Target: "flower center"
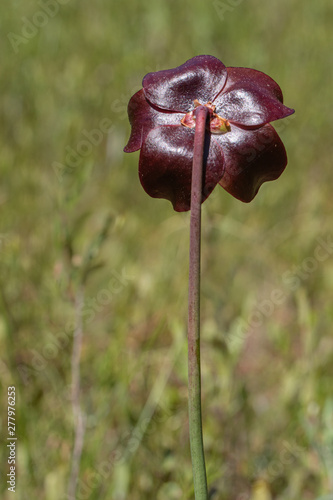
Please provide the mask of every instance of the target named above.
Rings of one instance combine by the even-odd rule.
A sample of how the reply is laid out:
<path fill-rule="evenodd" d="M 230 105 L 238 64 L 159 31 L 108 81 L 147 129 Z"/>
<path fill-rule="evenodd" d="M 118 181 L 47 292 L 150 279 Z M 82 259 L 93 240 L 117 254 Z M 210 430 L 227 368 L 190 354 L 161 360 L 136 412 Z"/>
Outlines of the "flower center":
<path fill-rule="evenodd" d="M 215 111 L 216 106 L 211 103 L 210 101 L 203 105 L 208 108 L 209 114 L 209 122 L 206 127 L 212 134 L 216 134 L 220 135 L 225 133 L 230 132 L 231 129 L 229 121 L 216 114 Z M 194 101 L 194 109 L 183 117 L 181 121 L 182 125 L 188 128 L 195 128 L 196 123 L 196 119 L 195 112 L 197 107 L 202 105 L 196 98 Z"/>

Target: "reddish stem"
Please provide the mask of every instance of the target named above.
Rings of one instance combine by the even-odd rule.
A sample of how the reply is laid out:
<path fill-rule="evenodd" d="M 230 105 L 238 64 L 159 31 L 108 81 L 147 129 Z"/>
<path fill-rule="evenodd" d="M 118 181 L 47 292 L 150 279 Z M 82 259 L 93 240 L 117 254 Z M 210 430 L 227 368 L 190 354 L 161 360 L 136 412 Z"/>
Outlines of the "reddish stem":
<path fill-rule="evenodd" d="M 191 196 L 190 243 L 189 270 L 188 339 L 188 373 L 189 395 L 189 426 L 195 500 L 207 500 L 208 496 L 202 433 L 201 400 L 200 346 L 200 260 L 201 238 L 201 213 L 203 170 L 203 162 L 205 133 L 208 108 L 200 105 L 196 110 L 196 122 L 193 157 Z"/>

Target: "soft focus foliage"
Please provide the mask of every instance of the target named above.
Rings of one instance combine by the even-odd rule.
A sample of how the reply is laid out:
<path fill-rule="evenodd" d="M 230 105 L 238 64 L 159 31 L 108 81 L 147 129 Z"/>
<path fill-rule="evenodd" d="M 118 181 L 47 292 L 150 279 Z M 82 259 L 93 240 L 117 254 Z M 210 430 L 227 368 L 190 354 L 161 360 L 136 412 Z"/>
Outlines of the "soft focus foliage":
<path fill-rule="evenodd" d="M 275 127 L 288 150 L 288 166 L 280 180 L 262 186 L 259 196 L 247 206 L 221 190 L 215 190 L 203 206 L 202 346 L 203 420 L 209 485 L 216 490 L 213 500 L 257 500 L 260 492 L 279 500 L 322 500 L 333 493 L 332 383 L 333 371 L 332 307 L 333 271 L 332 123 L 329 106 L 332 90 L 332 37 L 333 7 L 330 0 L 313 1 L 305 7 L 301 0 L 259 1 L 148 0 L 117 2 L 77 0 L 41 2 L 54 7 L 45 24 L 40 2 L 18 0 L 0 3 L 1 48 L 0 119 L 2 129 L 0 164 L 1 238 L 0 351 L 2 444 L 0 454 L 2 479 L 7 472 L 7 419 L 6 398 L 7 386 L 17 386 L 17 499 L 55 500 L 65 498 L 73 443 L 73 419 L 70 399 L 71 361 L 75 297 L 81 286 L 85 295 L 81 402 L 87 417 L 78 499 L 102 500 L 193 499 L 187 423 L 186 354 L 185 337 L 189 214 L 175 214 L 167 201 L 152 200 L 142 191 L 137 174 L 138 153 L 126 155 L 121 151 L 129 135 L 126 107 L 129 99 L 141 86 L 142 74 L 176 66 L 197 54 L 212 54 L 229 66 L 249 66 L 269 74 L 282 87 L 286 103 L 298 111 Z M 12 498 L 3 479 L 0 486 L 3 500 Z M 7 37 L 7 33 L 25 36 L 23 40 Z"/>

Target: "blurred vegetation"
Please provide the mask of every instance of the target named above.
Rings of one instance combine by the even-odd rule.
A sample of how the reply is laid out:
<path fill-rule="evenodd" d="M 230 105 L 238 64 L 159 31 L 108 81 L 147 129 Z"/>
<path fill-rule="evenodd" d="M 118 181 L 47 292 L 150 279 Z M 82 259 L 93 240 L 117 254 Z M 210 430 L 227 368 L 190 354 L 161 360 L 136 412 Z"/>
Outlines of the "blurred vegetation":
<path fill-rule="evenodd" d="M 81 406 L 87 417 L 77 499 L 138 500 L 144 499 L 173 500 L 193 498 L 187 419 L 187 353 L 185 340 L 189 214 L 175 214 L 167 201 L 149 199 L 139 184 L 137 172 L 138 154 L 124 155 L 122 151 L 130 132 L 125 106 L 147 72 L 178 66 L 195 55 L 212 54 L 229 66 L 250 66 L 271 75 L 282 87 L 287 105 L 296 109 L 294 118 L 276 125 L 288 151 L 289 165 L 279 181 L 265 184 L 252 204 L 242 204 L 218 187 L 203 206 L 202 349 L 203 418 L 208 477 L 212 500 L 326 500 L 333 497 L 333 377 L 332 298 L 333 281 L 332 184 L 332 43 L 333 3 L 329 0 L 306 3 L 296 0 L 282 0 L 278 2 L 173 0 L 109 2 L 105 0 L 11 1 L 0 5 L 1 50 L 0 115 L 1 128 L 0 241 L 1 462 L 0 489 L 3 500 L 13 498 L 7 488 L 7 386 L 17 386 L 17 499 L 65 500 L 70 471 L 74 432 L 71 399 L 71 359 L 76 297 L 83 291 L 84 336 L 81 357 Z"/>

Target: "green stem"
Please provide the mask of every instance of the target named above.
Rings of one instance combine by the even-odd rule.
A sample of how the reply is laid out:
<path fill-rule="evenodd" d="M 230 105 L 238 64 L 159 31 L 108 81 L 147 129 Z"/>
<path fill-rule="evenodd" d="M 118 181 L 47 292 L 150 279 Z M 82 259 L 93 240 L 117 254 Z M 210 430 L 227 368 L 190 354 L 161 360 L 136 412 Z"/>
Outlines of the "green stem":
<path fill-rule="evenodd" d="M 190 442 L 195 496 L 195 500 L 208 500 L 208 495 L 202 432 L 201 403 L 200 344 L 200 257 L 201 235 L 201 211 L 202 191 L 203 161 L 206 119 L 208 110 L 203 106 L 199 106 L 196 112 L 196 125 L 194 143 L 192 176 L 191 199 L 190 240 L 189 273 L 188 335 L 188 376 L 189 424 Z"/>

